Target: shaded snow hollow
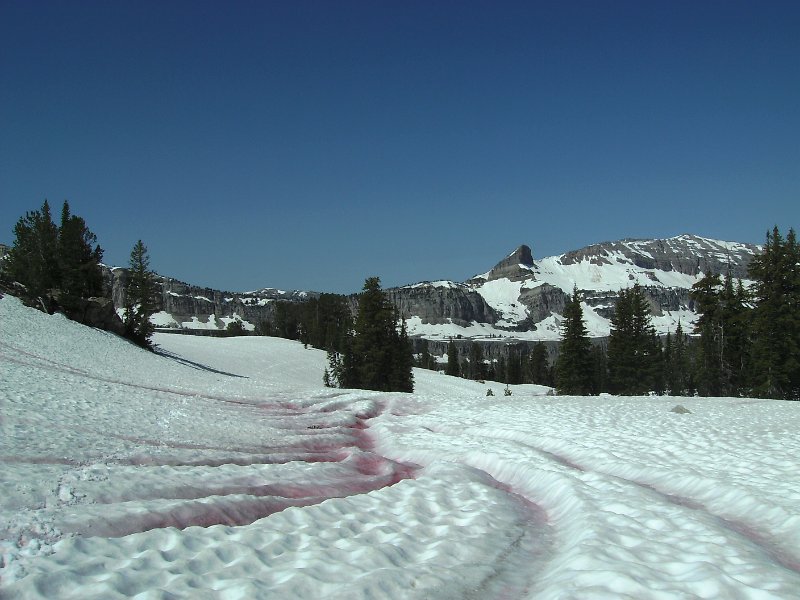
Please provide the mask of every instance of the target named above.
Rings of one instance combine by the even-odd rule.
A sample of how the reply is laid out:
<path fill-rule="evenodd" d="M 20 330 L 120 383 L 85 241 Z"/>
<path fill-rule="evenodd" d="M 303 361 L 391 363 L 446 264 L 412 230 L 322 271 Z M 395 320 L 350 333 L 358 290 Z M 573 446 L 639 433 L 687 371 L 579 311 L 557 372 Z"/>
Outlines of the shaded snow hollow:
<path fill-rule="evenodd" d="M 161 356 L 142 351 L 116 337 L 25 308 L 13 297 L 0 298 L 0 375 L 2 502 L 0 509 L 0 598 L 493 598 L 799 598 L 800 583 L 800 439 L 800 403 L 746 399 L 680 399 L 691 414 L 674 414 L 675 398 L 549 397 L 540 386 L 516 386 L 508 398 L 495 383 L 495 397 L 485 397 L 486 386 L 417 369 L 415 394 L 388 394 L 321 387 L 325 354 L 282 339 L 252 337 L 224 339 L 157 334 Z"/>

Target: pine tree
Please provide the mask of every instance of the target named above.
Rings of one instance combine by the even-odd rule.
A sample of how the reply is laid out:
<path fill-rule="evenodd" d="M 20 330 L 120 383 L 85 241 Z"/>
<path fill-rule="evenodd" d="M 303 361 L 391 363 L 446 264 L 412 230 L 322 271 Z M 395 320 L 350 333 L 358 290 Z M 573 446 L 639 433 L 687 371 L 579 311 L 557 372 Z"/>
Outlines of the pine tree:
<path fill-rule="evenodd" d="M 560 394 L 577 395 L 591 394 L 591 371 L 590 342 L 587 329 L 584 323 L 580 295 L 574 288 L 572 296 L 565 308 L 561 329 L 562 339 L 556 364 L 556 385 Z"/>
<path fill-rule="evenodd" d="M 694 380 L 691 375 L 692 371 L 690 357 L 690 351 L 688 345 L 688 336 L 684 332 L 680 320 L 676 328 L 675 339 L 674 362 L 677 373 L 675 380 L 681 395 L 690 395 L 695 389 Z"/>
<path fill-rule="evenodd" d="M 737 396 L 745 389 L 747 377 L 747 366 L 749 354 L 749 325 L 751 313 L 747 296 L 740 279 L 735 287 L 730 269 L 728 269 L 719 298 L 720 302 L 721 369 L 721 394 L 728 396 Z"/>
<path fill-rule="evenodd" d="M 58 234 L 58 265 L 60 273 L 59 302 L 62 306 L 69 309 L 80 299 L 101 296 L 103 292 L 103 281 L 100 267 L 103 251 L 97 243 L 97 237 L 88 229 L 83 218 L 71 214 L 68 202 L 65 200 L 62 207 L 61 222 Z"/>
<path fill-rule="evenodd" d="M 674 386 L 675 380 L 675 369 L 673 351 L 672 333 L 668 331 L 665 340 L 663 354 L 664 378 L 666 389 L 669 395 L 678 395 Z"/>
<path fill-rule="evenodd" d="M 67 200 L 63 204 L 60 227 L 53 222 L 48 201 L 44 200 L 41 210 L 29 212 L 17 222 L 14 230 L 15 240 L 4 266 L 4 276 L 25 286 L 27 291 L 23 297 L 50 312 L 62 307 L 68 316 L 83 298 L 103 295 L 103 282 L 101 269 L 102 249 L 96 245 L 96 237 L 88 228 L 82 218 L 71 214 Z"/>
<path fill-rule="evenodd" d="M 312 297 L 301 303 L 285 302 L 281 310 L 280 321 L 287 335 L 293 335 L 302 342 L 319 349 L 341 352 L 344 347 L 345 338 L 352 332 L 353 322 L 348 300 L 345 296 L 323 292 L 319 297 Z"/>
<path fill-rule="evenodd" d="M 504 383 L 516 385 L 522 383 L 522 373 L 523 369 L 521 353 L 515 348 L 511 346 L 508 346 L 508 357 L 506 361 L 506 373 Z"/>
<path fill-rule="evenodd" d="M 345 345 L 342 361 L 340 384 L 345 387 L 386 391 L 413 391 L 412 353 L 404 322 L 398 316 L 388 297 L 380 287 L 380 278 L 371 276 L 365 282 L 363 290 L 359 297 L 359 307 L 352 337 Z"/>
<path fill-rule="evenodd" d="M 448 342 L 447 351 L 448 358 L 445 371 L 446 375 L 456 376 L 456 377 L 460 375 L 460 367 L 457 348 L 455 343 L 452 339 Z"/>
<path fill-rule="evenodd" d="M 468 373 L 469 379 L 476 380 L 480 380 L 485 379 L 483 352 L 481 345 L 473 340 L 470 346 L 470 351 L 468 369 Z"/>
<path fill-rule="evenodd" d="M 247 332 L 241 319 L 238 317 L 228 323 L 225 329 L 226 335 L 233 337 L 247 335 Z"/>
<path fill-rule="evenodd" d="M 413 392 L 413 356 L 411 344 L 408 338 L 405 319 L 398 317 L 395 311 L 395 322 L 400 321 L 400 328 L 399 332 L 395 329 L 395 335 L 392 336 L 392 356 L 391 360 L 392 368 L 391 377 L 389 383 L 390 391 Z"/>
<path fill-rule="evenodd" d="M 683 331 L 681 322 L 679 320 L 674 335 L 668 332 L 665 343 L 664 354 L 664 380 L 666 391 L 673 396 L 682 396 L 689 395 L 692 386 L 691 381 L 691 367 L 687 345 L 687 336 Z"/>
<path fill-rule="evenodd" d="M 660 391 L 663 386 L 663 380 L 661 370 L 661 348 L 653 326 L 649 304 L 640 286 L 634 285 L 633 287 L 620 291 L 612 321 L 612 329 L 608 344 L 608 369 L 609 387 L 612 393 L 630 395 L 640 394 L 653 390 Z"/>
<path fill-rule="evenodd" d="M 528 362 L 528 380 L 532 383 L 540 385 L 551 385 L 550 368 L 548 361 L 548 353 L 545 344 L 540 341 L 534 346 L 529 355 Z"/>
<path fill-rule="evenodd" d="M 695 331 L 700 337 L 696 351 L 695 370 L 698 392 L 704 396 L 721 396 L 724 388 L 723 379 L 723 347 L 722 304 L 720 299 L 722 284 L 719 274 L 708 273 L 699 281 L 693 285 L 690 296 L 695 303 L 696 311 L 700 314 L 695 327 Z"/>
<path fill-rule="evenodd" d="M 751 364 L 752 392 L 755 396 L 785 399 L 800 399 L 800 254 L 794 230 L 790 230 L 785 241 L 776 226 L 771 233 L 767 233 L 763 254 L 754 258 L 749 267 L 750 276 L 755 280 L 754 295 L 755 305 L 752 322 L 752 336 L 753 340 Z"/>
<path fill-rule="evenodd" d="M 150 347 L 151 343 L 150 339 L 155 329 L 149 318 L 157 311 L 157 299 L 158 287 L 155 279 L 155 275 L 149 268 L 150 261 L 147 249 L 141 240 L 138 240 L 131 251 L 129 267 L 125 288 L 124 321 L 126 336 L 133 341 L 144 347 Z"/>

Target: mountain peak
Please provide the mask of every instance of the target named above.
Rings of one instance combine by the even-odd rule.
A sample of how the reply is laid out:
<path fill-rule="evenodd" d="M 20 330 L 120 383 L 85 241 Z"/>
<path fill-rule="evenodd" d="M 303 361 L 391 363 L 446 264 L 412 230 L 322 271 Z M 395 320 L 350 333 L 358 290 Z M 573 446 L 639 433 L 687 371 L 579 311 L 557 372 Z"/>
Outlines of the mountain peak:
<path fill-rule="evenodd" d="M 511 264 L 519 264 L 528 267 L 533 267 L 534 264 L 532 255 L 532 251 L 530 247 L 522 244 L 503 261 L 499 264 L 502 264 L 507 261 L 511 262 Z"/>
<path fill-rule="evenodd" d="M 531 248 L 523 244 L 501 261 L 494 266 L 485 277 L 488 281 L 503 278 L 511 280 L 534 279 L 532 271 L 534 264 Z"/>

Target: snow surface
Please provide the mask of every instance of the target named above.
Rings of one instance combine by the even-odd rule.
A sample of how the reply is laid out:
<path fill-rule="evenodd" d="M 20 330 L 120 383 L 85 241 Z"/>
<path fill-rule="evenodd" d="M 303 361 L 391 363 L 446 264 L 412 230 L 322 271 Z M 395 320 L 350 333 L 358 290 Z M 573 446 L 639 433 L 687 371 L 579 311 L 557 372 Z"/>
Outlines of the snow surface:
<path fill-rule="evenodd" d="M 616 291 L 630 287 L 637 283 L 642 286 L 671 287 L 689 288 L 704 275 L 693 276 L 675 271 L 666 271 L 655 269 L 647 269 L 634 265 L 620 252 L 610 252 L 606 257 L 612 264 L 596 264 L 587 259 L 570 264 L 562 264 L 561 257 L 548 257 L 536 262 L 535 276 L 543 283 L 548 283 L 570 293 L 575 285 L 579 290 Z"/>
<path fill-rule="evenodd" d="M 29 309 L 8 295 L 0 300 L 0 387 L 2 502 L 0 509 L 0 598 L 540 598 L 800 598 L 800 403 L 753 399 L 554 397 L 538 386 L 512 386 L 513 396 L 503 397 L 501 384 L 480 384 L 417 369 L 415 394 L 325 389 L 320 383 L 326 355 L 286 340 L 259 337 L 217 338 L 156 334 L 161 355 L 145 352 L 112 335 Z M 691 414 L 671 412 L 679 400 Z"/>
<path fill-rule="evenodd" d="M 499 278 L 479 285 L 476 290 L 484 299 L 488 305 L 497 311 L 502 317 L 498 324 L 502 326 L 512 326 L 528 317 L 528 308 L 518 300 L 523 288 L 535 287 L 540 284 L 530 285 L 535 282 L 517 281 L 512 281 L 506 278 Z"/>

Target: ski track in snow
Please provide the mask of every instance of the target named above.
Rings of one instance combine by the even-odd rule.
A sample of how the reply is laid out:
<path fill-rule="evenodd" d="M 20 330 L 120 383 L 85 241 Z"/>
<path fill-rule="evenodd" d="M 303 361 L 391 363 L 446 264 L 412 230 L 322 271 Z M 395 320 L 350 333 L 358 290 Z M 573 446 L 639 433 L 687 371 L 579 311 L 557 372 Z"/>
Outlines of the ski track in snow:
<path fill-rule="evenodd" d="M 110 335 L 27 309 L 8 296 L 0 300 L 0 411 L 3 501 L 0 507 L 0 598 L 504 598 L 654 598 L 800 598 L 800 476 L 797 470 L 799 403 L 737 399 L 681 399 L 693 414 L 671 414 L 672 398 L 546 398 L 539 386 L 515 386 L 513 396 L 485 395 L 486 385 L 417 370 L 415 395 L 325 389 L 320 384 L 325 355 L 285 340 L 256 338 L 218 339 L 157 335 L 165 355 L 143 352 Z"/>
<path fill-rule="evenodd" d="M 660 500 L 692 510 L 701 511 L 712 517 L 721 527 L 741 536 L 752 542 L 771 558 L 784 567 L 800 575 L 800 561 L 794 553 L 778 541 L 771 540 L 769 534 L 757 530 L 754 525 L 715 513 L 696 499 L 686 497 L 672 491 L 661 489 L 657 485 L 613 475 L 610 473 L 599 471 L 592 472 L 615 479 L 627 484 L 637 486 L 652 492 L 658 496 Z M 585 473 L 591 470 L 573 462 L 570 458 L 518 441 L 518 444 L 549 458 L 564 466 Z"/>

